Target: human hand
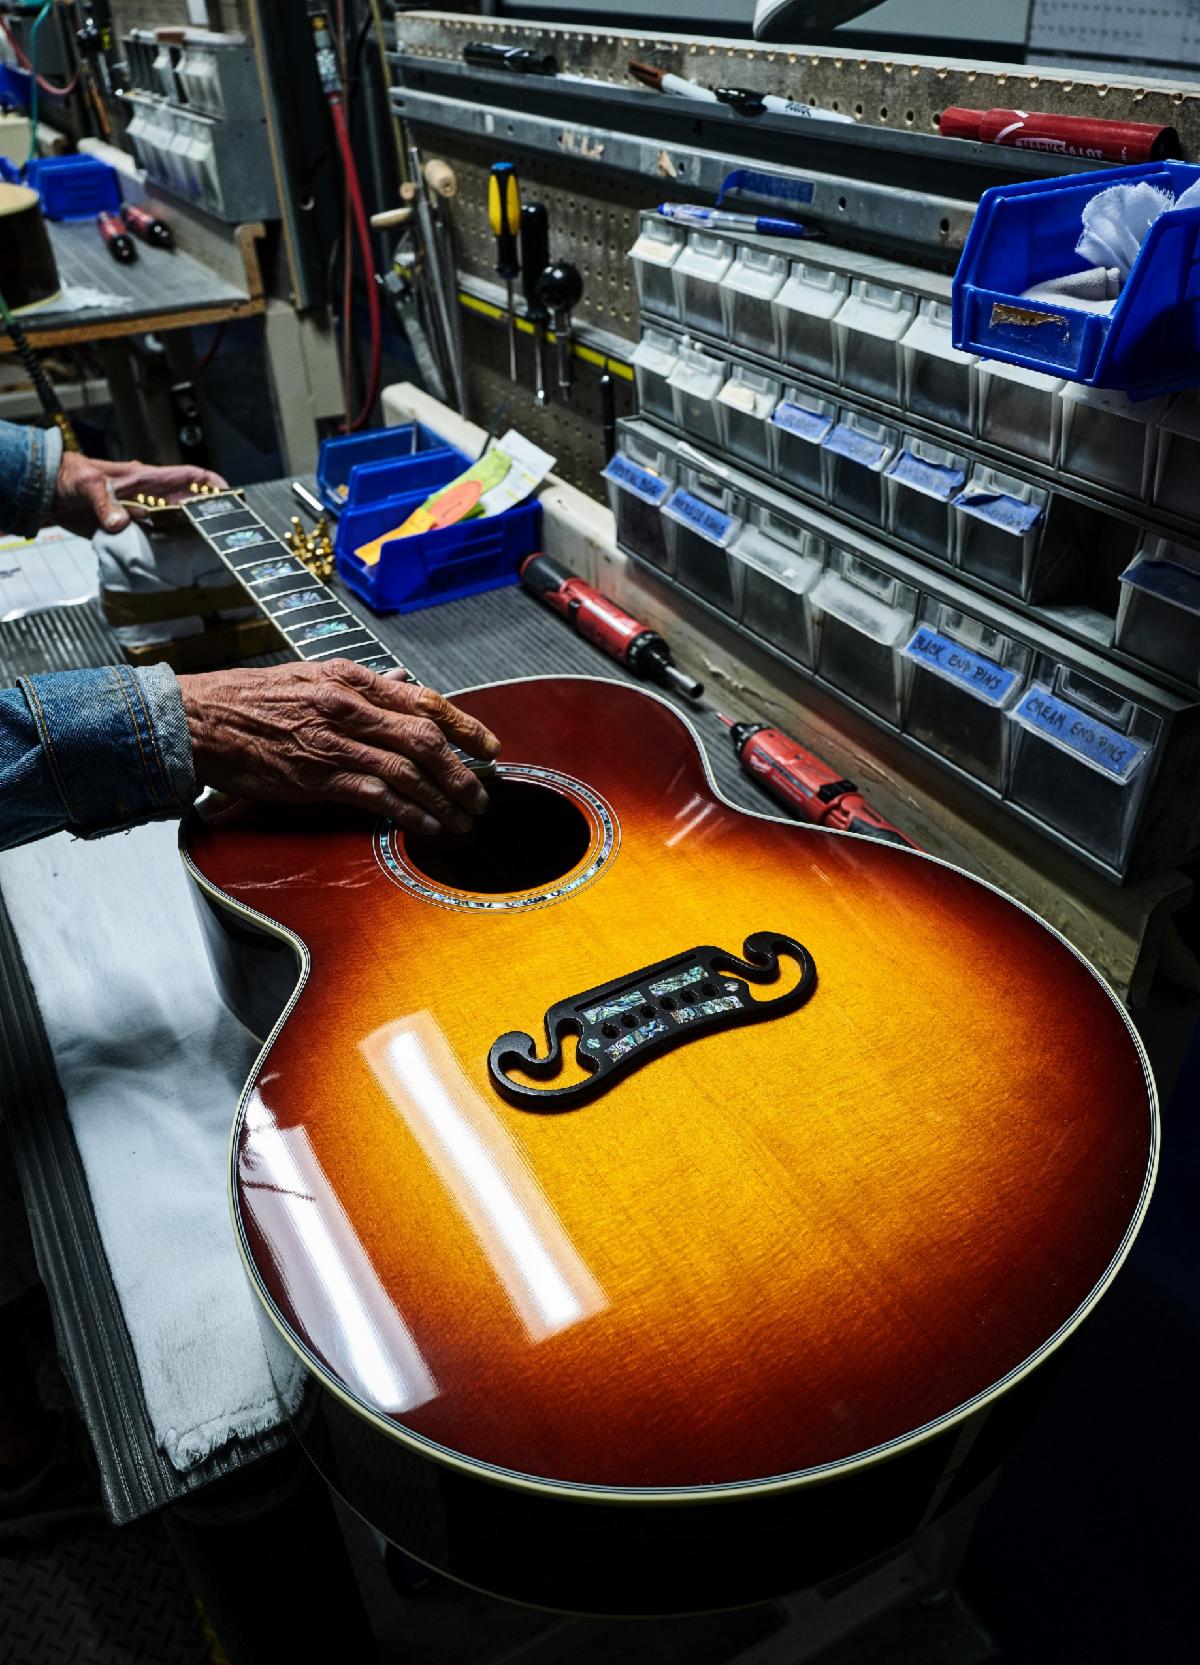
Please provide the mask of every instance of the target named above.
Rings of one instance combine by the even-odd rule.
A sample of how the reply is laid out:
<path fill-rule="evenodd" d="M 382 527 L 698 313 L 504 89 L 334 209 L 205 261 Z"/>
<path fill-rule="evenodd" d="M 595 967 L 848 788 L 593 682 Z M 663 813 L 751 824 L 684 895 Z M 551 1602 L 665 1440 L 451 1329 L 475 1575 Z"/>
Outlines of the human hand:
<path fill-rule="evenodd" d="M 227 483 L 215 472 L 189 465 L 148 466 L 136 461 L 112 462 L 87 457 L 78 452 L 64 451 L 60 464 L 50 514 L 51 520 L 89 537 L 98 525 L 108 532 L 118 532 L 129 524 L 131 514 L 116 502 L 117 497 L 130 498 L 140 493 L 177 502 L 189 496 L 192 482 L 224 488 Z"/>
<path fill-rule="evenodd" d="M 479 760 L 496 757 L 501 744 L 489 730 L 432 690 L 403 680 L 403 671 L 380 675 L 346 659 L 317 664 L 294 663 L 259 669 L 236 669 L 179 677 L 198 782 L 236 796 L 301 804 L 328 801 L 389 817 L 408 831 L 429 835 L 442 831 L 466 832 L 487 806 L 487 796 L 476 775 L 451 751 L 451 742 Z"/>

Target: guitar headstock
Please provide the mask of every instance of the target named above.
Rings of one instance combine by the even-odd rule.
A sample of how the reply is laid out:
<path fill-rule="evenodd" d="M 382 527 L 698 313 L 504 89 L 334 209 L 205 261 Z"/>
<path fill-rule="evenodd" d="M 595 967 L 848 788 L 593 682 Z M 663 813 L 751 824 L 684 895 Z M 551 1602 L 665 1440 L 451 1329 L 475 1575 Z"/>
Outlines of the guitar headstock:
<path fill-rule="evenodd" d="M 196 521 L 208 517 L 200 505 L 222 501 L 227 508 L 229 498 L 244 504 L 244 491 L 239 488 L 218 487 L 194 482 L 189 487 L 188 494 L 173 502 L 164 497 L 146 493 L 137 493 L 133 498 L 118 498 L 118 504 L 127 510 L 135 521 L 149 521 L 154 528 L 165 530 L 178 526 L 194 525 Z M 208 513 L 216 514 L 223 511 L 214 509 Z"/>

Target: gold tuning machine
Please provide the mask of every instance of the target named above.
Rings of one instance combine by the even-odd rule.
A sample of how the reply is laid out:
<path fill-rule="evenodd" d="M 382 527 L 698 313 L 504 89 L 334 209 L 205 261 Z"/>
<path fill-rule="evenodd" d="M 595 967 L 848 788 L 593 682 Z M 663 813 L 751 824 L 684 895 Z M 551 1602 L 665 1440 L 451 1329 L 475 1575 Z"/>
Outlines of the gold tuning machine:
<path fill-rule="evenodd" d="M 319 519 L 313 531 L 306 533 L 298 516 L 291 516 L 291 529 L 286 539 L 289 549 L 316 578 L 325 583 L 332 575 L 334 568 L 333 544 L 330 538 L 328 524 L 324 516 Z"/>

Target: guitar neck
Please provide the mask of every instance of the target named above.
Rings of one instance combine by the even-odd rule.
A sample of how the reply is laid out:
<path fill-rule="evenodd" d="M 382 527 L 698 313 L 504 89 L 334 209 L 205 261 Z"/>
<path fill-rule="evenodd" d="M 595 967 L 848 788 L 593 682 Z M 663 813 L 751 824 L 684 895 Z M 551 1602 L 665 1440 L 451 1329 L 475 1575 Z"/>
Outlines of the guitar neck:
<path fill-rule="evenodd" d="M 230 571 L 300 659 L 311 662 L 337 658 L 350 659 L 380 673 L 398 668 L 398 659 L 340 599 L 302 563 L 283 540 L 235 492 L 198 496 L 179 505 L 185 518 Z"/>

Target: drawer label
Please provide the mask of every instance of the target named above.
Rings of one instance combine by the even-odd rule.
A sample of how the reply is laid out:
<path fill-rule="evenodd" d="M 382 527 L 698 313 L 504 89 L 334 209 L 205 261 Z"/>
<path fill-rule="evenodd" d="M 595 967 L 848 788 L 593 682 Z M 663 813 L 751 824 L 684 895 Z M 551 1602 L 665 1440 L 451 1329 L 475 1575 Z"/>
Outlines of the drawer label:
<path fill-rule="evenodd" d="M 979 699 L 994 706 L 1001 706 L 1018 680 L 1018 673 L 972 651 L 952 639 L 932 630 L 919 627 L 903 649 L 905 655 L 934 672 L 965 687 Z"/>
<path fill-rule="evenodd" d="M 604 476 L 627 489 L 646 502 L 657 505 L 662 503 L 669 491 L 669 482 L 647 469 L 639 466 L 618 451 L 610 460 L 604 471 Z"/>
<path fill-rule="evenodd" d="M 1150 748 L 1148 744 L 1109 728 L 1089 714 L 1055 696 L 1043 685 L 1033 684 L 1010 715 L 1022 726 L 1075 753 L 1092 766 L 1120 782 L 1126 782 L 1141 764 Z"/>
<path fill-rule="evenodd" d="M 723 547 L 731 540 L 737 524 L 734 518 L 682 489 L 676 489 L 662 512 L 690 528 L 708 541 Z"/>
<path fill-rule="evenodd" d="M 770 421 L 778 427 L 813 443 L 820 443 L 833 425 L 832 415 L 807 408 L 794 402 L 785 400 L 779 404 L 771 414 Z"/>

